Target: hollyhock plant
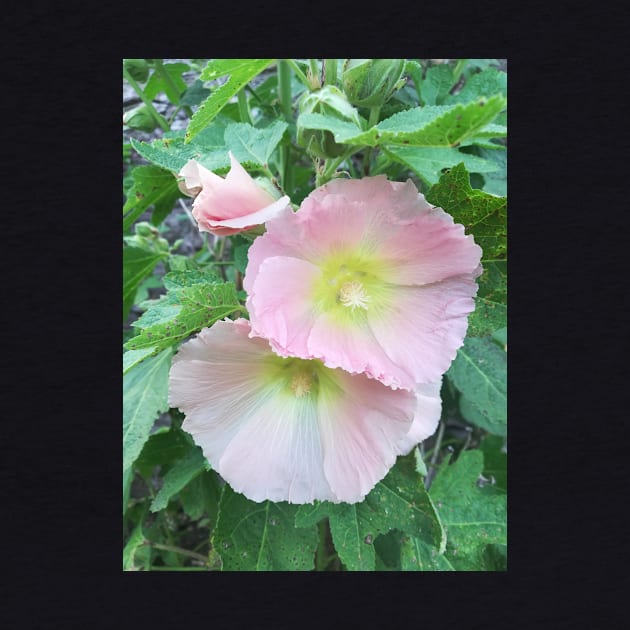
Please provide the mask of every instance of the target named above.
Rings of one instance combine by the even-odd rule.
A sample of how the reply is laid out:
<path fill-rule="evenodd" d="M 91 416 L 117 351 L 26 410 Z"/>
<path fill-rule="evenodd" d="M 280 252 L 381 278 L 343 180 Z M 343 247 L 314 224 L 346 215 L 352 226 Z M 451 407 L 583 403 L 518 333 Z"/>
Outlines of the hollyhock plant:
<path fill-rule="evenodd" d="M 189 160 L 178 173 L 183 179 L 179 187 L 184 193 L 194 197 L 192 213 L 197 222 L 200 231 L 206 231 L 219 236 L 233 235 L 253 228 L 278 215 L 281 211 L 289 206 L 290 201 L 288 195 L 277 199 L 267 190 L 260 186 L 245 170 L 230 151 L 231 168 L 225 178 L 220 177 L 193 159 Z"/>
<path fill-rule="evenodd" d="M 392 387 L 413 390 L 418 383 L 435 383 L 448 369 L 466 335 L 469 313 L 473 311 L 477 286 L 475 279 L 481 272 L 481 249 L 444 210 L 430 206 L 409 179 L 406 183 L 388 181 L 385 175 L 354 180 L 335 179 L 310 193 L 296 213 L 287 208 L 266 225 L 267 232 L 251 245 L 244 282 L 253 335 L 267 337 L 275 351 L 283 356 L 318 359 L 331 368 L 342 368 L 352 373 L 363 373 Z"/>
<path fill-rule="evenodd" d="M 392 389 L 366 376 L 326 367 L 321 361 L 279 356 L 272 351 L 266 339 L 251 336 L 250 323 L 244 319 L 230 320 L 226 319 L 202 330 L 197 337 L 183 344 L 174 358 L 169 377 L 169 404 L 180 409 L 186 416 L 182 427 L 191 434 L 215 470 L 237 491 L 256 502 L 267 500 L 309 504 L 316 500 L 358 503 L 392 467 L 398 454 L 407 454 L 415 444 L 435 432 L 441 412 L 440 382 L 419 387 L 417 392 Z"/>

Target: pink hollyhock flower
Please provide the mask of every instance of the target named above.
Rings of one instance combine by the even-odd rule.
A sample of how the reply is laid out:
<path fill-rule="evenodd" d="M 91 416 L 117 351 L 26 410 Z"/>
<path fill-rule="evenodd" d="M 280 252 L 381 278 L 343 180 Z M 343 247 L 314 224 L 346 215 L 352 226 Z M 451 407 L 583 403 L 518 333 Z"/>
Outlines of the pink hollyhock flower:
<path fill-rule="evenodd" d="M 321 360 L 327 367 L 339 367 L 353 373 L 364 373 L 394 388 L 414 389 L 417 383 L 435 383 L 448 368 L 464 340 L 477 289 L 475 279 L 481 272 L 481 249 L 443 209 L 431 207 L 409 179 L 406 183 L 389 182 L 384 175 L 356 180 L 334 180 L 310 193 L 296 213 L 288 209 L 266 224 L 266 233 L 255 240 L 248 253 L 249 261 L 244 280 L 253 335 L 267 337 L 275 351 L 282 355 Z"/>
<path fill-rule="evenodd" d="M 281 357 L 273 352 L 265 339 L 250 336 L 249 321 L 220 321 L 200 332 L 197 337 L 183 344 L 174 358 L 170 373 L 169 404 L 185 412 L 183 428 L 191 434 L 215 470 L 237 491 L 254 501 L 287 501 L 291 503 L 311 503 L 315 500 L 352 503 L 360 501 L 388 473 L 398 454 L 408 453 L 417 441 L 435 432 L 441 411 L 439 384 L 427 386 L 417 395 L 405 390 L 395 390 L 365 376 L 325 367 L 321 361 Z"/>
<path fill-rule="evenodd" d="M 195 196 L 192 213 L 197 222 L 200 231 L 206 231 L 219 236 L 232 235 L 253 228 L 276 216 L 285 208 L 289 207 L 290 199 L 286 196 L 276 199 L 266 190 L 259 186 L 243 168 L 230 152 L 231 169 L 224 179 L 206 168 L 193 159 L 189 160 L 179 172 L 179 176 L 184 178 L 179 187 L 186 195 Z"/>

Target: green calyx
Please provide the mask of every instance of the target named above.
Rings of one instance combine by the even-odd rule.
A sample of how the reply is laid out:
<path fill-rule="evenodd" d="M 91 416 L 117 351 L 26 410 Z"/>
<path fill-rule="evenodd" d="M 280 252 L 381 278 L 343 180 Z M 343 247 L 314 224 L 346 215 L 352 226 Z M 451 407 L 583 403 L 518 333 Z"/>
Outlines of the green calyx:
<path fill-rule="evenodd" d="M 393 95 L 403 74 L 405 66 L 405 59 L 346 59 L 342 75 L 342 85 L 349 102 L 356 106 L 363 107 L 380 107 Z"/>

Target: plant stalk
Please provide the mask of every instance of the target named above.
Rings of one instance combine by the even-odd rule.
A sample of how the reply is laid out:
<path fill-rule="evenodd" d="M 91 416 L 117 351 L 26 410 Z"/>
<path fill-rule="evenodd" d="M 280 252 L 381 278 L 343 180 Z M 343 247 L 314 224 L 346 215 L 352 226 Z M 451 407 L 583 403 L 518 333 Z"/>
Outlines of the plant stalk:
<path fill-rule="evenodd" d="M 143 90 L 124 67 L 123 69 L 123 75 L 124 77 L 138 95 L 149 111 L 157 123 L 163 131 L 170 131 L 170 127 L 166 121 L 157 111 L 153 105 L 152 101 L 145 95 Z"/>

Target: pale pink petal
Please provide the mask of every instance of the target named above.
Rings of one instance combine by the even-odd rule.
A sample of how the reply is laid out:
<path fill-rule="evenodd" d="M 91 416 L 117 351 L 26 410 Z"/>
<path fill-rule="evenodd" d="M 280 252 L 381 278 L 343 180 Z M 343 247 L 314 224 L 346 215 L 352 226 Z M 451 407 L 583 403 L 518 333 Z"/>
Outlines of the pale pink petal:
<path fill-rule="evenodd" d="M 399 453 L 403 455 L 407 454 L 420 442 L 432 435 L 437 429 L 441 415 L 442 405 L 440 394 L 441 384 L 441 380 L 434 383 L 421 384 L 416 387 L 415 393 L 417 403 L 416 412 L 411 427 L 408 432 L 398 444 Z"/>
<path fill-rule="evenodd" d="M 388 307 L 368 310 L 367 316 L 371 329 L 387 357 L 406 372 L 409 377 L 404 381 L 391 374 L 382 381 L 386 384 L 412 388 L 415 383 L 430 383 L 438 380 L 448 369 L 464 339 L 468 324 L 468 316 L 474 309 L 474 297 L 477 291 L 477 285 L 471 277 L 456 277 L 425 286 L 392 286 L 388 300 Z"/>
<path fill-rule="evenodd" d="M 179 183 L 180 190 L 185 194 L 195 197 L 205 185 L 212 185 L 224 180 L 206 168 L 194 159 L 190 159 L 182 168 L 179 172 L 179 177 L 183 177 L 184 181 Z"/>
<path fill-rule="evenodd" d="M 290 197 L 284 196 L 271 204 L 252 213 L 234 218 L 217 221 L 207 221 L 212 228 L 222 227 L 233 228 L 239 228 L 239 231 L 261 224 L 279 215 L 284 208 L 290 207 Z"/>
<path fill-rule="evenodd" d="M 331 488 L 340 501 L 351 503 L 362 501 L 366 494 L 384 477 L 395 462 L 399 443 L 410 429 L 416 403 L 413 393 L 401 390 L 395 391 L 361 375 L 351 375 L 340 370 L 334 370 L 335 377 L 346 394 L 342 401 L 320 395 L 318 409 L 324 459 L 324 471 Z"/>
<path fill-rule="evenodd" d="M 310 301 L 314 283 L 321 277 L 321 270 L 307 261 L 295 258 L 277 256 L 265 259 L 259 269 L 255 284 L 250 290 L 246 304 L 248 310 L 256 312 L 256 324 L 252 323 L 252 334 L 267 337 L 276 351 L 283 356 L 291 355 L 311 359 L 306 346 L 306 340 L 316 314 L 315 305 Z"/>
<path fill-rule="evenodd" d="M 383 263 L 383 274 L 388 282 L 404 285 L 427 284 L 462 274 L 470 274 L 478 267 L 482 252 L 480 247 L 474 243 L 473 237 L 465 235 L 463 226 L 445 221 L 440 217 L 433 214 L 423 214 L 411 223 L 401 226 L 397 229 L 393 228 L 384 233 L 375 250 L 375 254 Z"/>

